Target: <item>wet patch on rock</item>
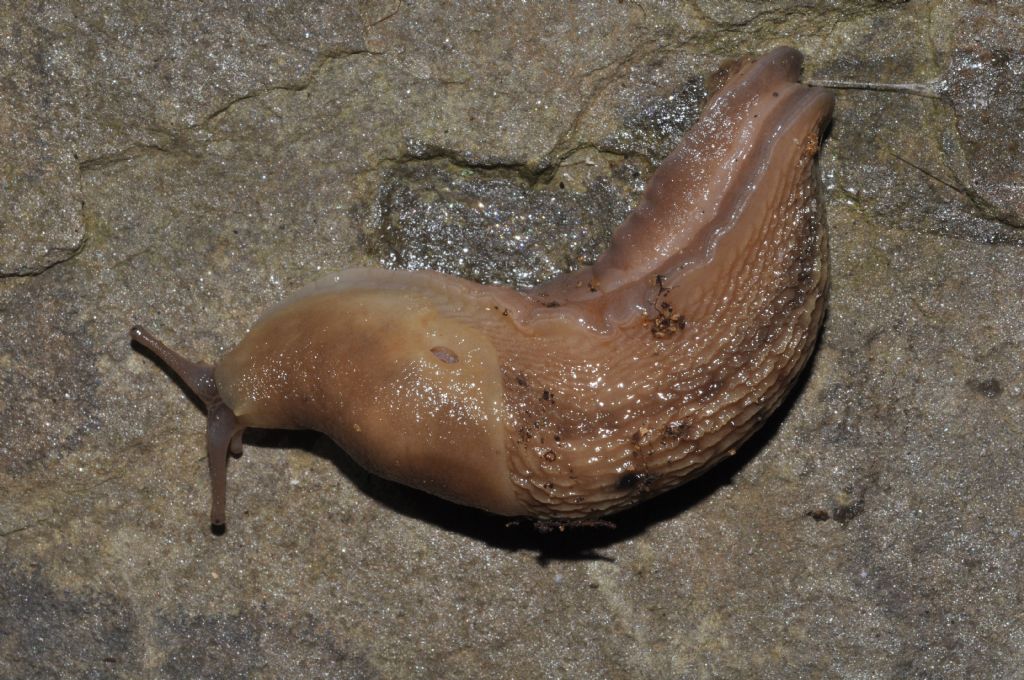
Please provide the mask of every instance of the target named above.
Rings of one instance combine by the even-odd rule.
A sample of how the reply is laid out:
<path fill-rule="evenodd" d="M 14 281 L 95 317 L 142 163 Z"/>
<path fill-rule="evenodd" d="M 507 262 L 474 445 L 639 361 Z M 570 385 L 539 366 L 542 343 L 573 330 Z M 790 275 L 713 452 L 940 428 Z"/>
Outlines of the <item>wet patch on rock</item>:
<path fill-rule="evenodd" d="M 502 171 L 476 171 L 456 167 L 444 161 L 432 161 L 396 167 L 384 180 L 375 209 L 377 222 L 363 232 L 363 245 L 384 267 L 408 269 L 432 269 L 487 283 L 528 286 L 590 262 L 606 247 L 610 234 L 629 210 L 628 184 L 614 177 L 594 181 L 582 193 L 563 189 L 555 179 L 552 186 L 533 188 L 520 178 L 502 176 Z M 618 177 L 630 170 L 625 162 L 618 167 Z"/>

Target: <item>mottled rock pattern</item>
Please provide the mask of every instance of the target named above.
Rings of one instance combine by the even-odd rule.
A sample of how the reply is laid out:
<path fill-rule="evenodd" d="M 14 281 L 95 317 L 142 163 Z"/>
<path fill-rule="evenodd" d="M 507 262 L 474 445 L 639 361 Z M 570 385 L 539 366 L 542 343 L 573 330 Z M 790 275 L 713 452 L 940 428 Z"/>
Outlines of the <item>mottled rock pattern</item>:
<path fill-rule="evenodd" d="M 0 240 L 0 678 L 13 677 L 606 677 L 610 678 L 1011 677 L 1024 667 L 1024 464 L 1024 256 L 1020 80 L 1024 43 L 1019 2 L 736 2 L 452 5 L 365 1 L 312 11 L 305 3 L 40 3 L 14 0 L 0 14 Z M 531 282 L 593 255 L 696 111 L 704 77 L 726 58 L 789 43 L 805 51 L 809 78 L 920 84 L 931 96 L 864 89 L 840 90 L 836 118 L 822 157 L 832 234 L 833 302 L 820 348 L 797 395 L 756 441 L 709 476 L 622 516 L 617 529 L 541 534 L 383 482 L 355 468 L 335 446 L 314 434 L 256 434 L 230 472 L 231 524 L 223 538 L 205 531 L 208 495 L 200 413 L 171 380 L 126 343 L 129 323 L 143 321 L 189 354 L 213 359 L 240 336 L 262 309 L 321 273 L 354 264 L 430 266 L 491 281 Z"/>

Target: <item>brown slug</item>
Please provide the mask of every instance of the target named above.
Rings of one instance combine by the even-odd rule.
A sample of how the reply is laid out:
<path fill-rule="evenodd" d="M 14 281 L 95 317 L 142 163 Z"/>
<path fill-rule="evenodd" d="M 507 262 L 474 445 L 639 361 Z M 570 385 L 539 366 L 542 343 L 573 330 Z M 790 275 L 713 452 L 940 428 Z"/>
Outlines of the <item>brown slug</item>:
<path fill-rule="evenodd" d="M 734 451 L 782 401 L 811 354 L 824 314 L 828 284 L 827 238 L 815 157 L 834 104 L 830 93 L 798 83 L 802 57 L 795 49 L 777 48 L 757 60 L 738 63 L 681 142 L 654 173 L 639 205 L 614 234 L 610 247 L 590 266 L 523 291 L 489 286 L 430 271 L 348 270 L 305 288 L 267 312 L 216 367 L 189 362 L 136 325 L 130 335 L 171 368 L 208 407 L 207 447 L 212 487 L 212 525 L 224 526 L 227 455 L 241 452 L 241 435 L 247 427 L 312 429 L 326 434 L 370 472 L 459 503 L 504 515 L 567 523 L 594 520 L 684 483 Z"/>

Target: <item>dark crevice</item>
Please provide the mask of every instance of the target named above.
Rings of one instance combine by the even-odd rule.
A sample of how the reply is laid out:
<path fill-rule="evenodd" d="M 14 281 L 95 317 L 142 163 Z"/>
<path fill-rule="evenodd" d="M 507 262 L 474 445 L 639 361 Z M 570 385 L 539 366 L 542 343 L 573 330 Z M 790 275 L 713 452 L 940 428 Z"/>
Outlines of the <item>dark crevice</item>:
<path fill-rule="evenodd" d="M 577 136 L 582 122 L 591 111 L 595 103 L 601 100 L 607 90 L 631 66 L 636 64 L 644 56 L 658 50 L 662 45 L 656 41 L 649 44 L 639 44 L 621 59 L 595 68 L 582 76 L 584 78 L 596 75 L 598 80 L 593 86 L 586 88 L 588 94 L 564 132 L 560 134 L 546 155 L 558 159 L 559 163 L 573 154 L 580 144 L 570 146 L 570 140 Z"/>
<path fill-rule="evenodd" d="M 42 265 L 28 269 L 23 269 L 15 271 L 4 271 L 0 272 L 0 279 L 26 278 L 40 275 L 58 265 L 62 264 L 71 260 L 83 251 L 88 239 L 88 235 L 83 233 L 83 236 L 73 248 L 53 248 L 47 251 L 50 254 L 55 254 L 56 258 Z"/>
<path fill-rule="evenodd" d="M 311 67 L 306 78 L 296 83 L 268 87 L 241 95 L 229 101 L 209 114 L 199 123 L 191 127 L 200 129 L 205 128 L 232 109 L 236 105 L 245 101 L 261 97 L 270 93 L 280 91 L 295 93 L 303 92 L 315 84 L 324 68 L 334 61 L 358 55 L 379 55 L 383 52 L 376 52 L 366 49 L 358 49 L 356 50 L 340 50 L 327 52 L 318 57 Z"/>
<path fill-rule="evenodd" d="M 205 116 L 201 122 L 178 131 L 150 130 L 153 135 L 166 139 L 165 143 L 134 143 L 118 151 L 93 158 L 81 160 L 78 165 L 81 173 L 103 169 L 120 163 L 127 162 L 148 154 L 168 153 L 194 157 L 198 154 L 191 150 L 191 135 L 206 128 L 238 104 L 278 91 L 298 93 L 307 90 L 316 83 L 322 70 L 333 61 L 351 56 L 365 54 L 382 54 L 368 50 L 340 50 L 321 54 L 311 67 L 307 78 L 297 83 L 267 87 L 235 97 Z"/>
<path fill-rule="evenodd" d="M 555 158 L 547 157 L 534 161 L 515 161 L 503 158 L 477 156 L 467 151 L 431 145 L 420 145 L 396 158 L 382 158 L 377 167 L 382 170 L 402 166 L 421 164 L 429 164 L 444 160 L 454 169 L 469 169 L 482 176 L 495 176 L 507 178 L 517 178 L 526 182 L 529 187 L 541 186 L 552 181 L 567 159 L 582 151 L 591 150 L 603 156 L 627 161 L 634 156 L 602 148 L 592 144 L 580 144 L 580 145 L 564 149 Z"/>
<path fill-rule="evenodd" d="M 183 153 L 176 146 L 136 143 L 110 154 L 106 154 L 98 157 L 81 160 L 78 165 L 80 172 L 85 173 L 90 171 L 99 170 L 138 158 L 144 155 L 166 153 Z"/>
<path fill-rule="evenodd" d="M 890 154 L 898 160 L 924 175 L 931 180 L 953 191 L 963 199 L 963 204 L 967 211 L 975 217 L 996 223 L 1004 227 L 1012 229 L 1018 229 L 1024 226 L 1024 222 L 1011 213 L 1001 210 L 983 197 L 973 188 L 959 184 L 959 180 L 948 180 L 941 177 L 936 173 L 907 159 L 890 149 Z M 992 244 L 1005 244 L 1009 243 L 1018 244 L 1024 243 L 1024 239 L 1015 239 L 1012 234 L 992 234 Z"/>
<path fill-rule="evenodd" d="M 399 1 L 393 10 L 381 17 L 372 21 L 365 26 L 365 28 L 371 28 L 387 21 L 396 16 L 401 10 L 403 5 L 401 1 Z"/>

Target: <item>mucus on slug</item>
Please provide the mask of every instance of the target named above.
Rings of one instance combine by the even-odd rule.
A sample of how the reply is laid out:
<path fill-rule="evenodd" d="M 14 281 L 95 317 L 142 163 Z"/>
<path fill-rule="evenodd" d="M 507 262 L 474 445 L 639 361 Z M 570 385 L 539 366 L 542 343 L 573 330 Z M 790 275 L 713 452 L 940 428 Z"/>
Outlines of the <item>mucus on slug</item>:
<path fill-rule="evenodd" d="M 327 434 L 368 471 L 454 501 L 503 515 L 531 517 L 547 526 L 593 522 L 698 476 L 743 443 L 784 399 L 811 353 L 823 318 L 828 284 L 828 245 L 815 162 L 818 141 L 831 116 L 832 95 L 798 83 L 802 55 L 790 48 L 776 48 L 760 58 L 737 63 L 678 146 L 652 176 L 640 204 L 614 234 L 611 245 L 592 265 L 525 290 L 489 286 L 433 272 L 350 269 L 311 285 L 269 310 L 216 366 L 188 361 L 137 325 L 131 339 L 154 353 L 207 405 L 207 447 L 212 489 L 211 525 L 225 525 L 227 455 L 241 452 L 241 435 L 247 427 L 311 429 Z"/>

